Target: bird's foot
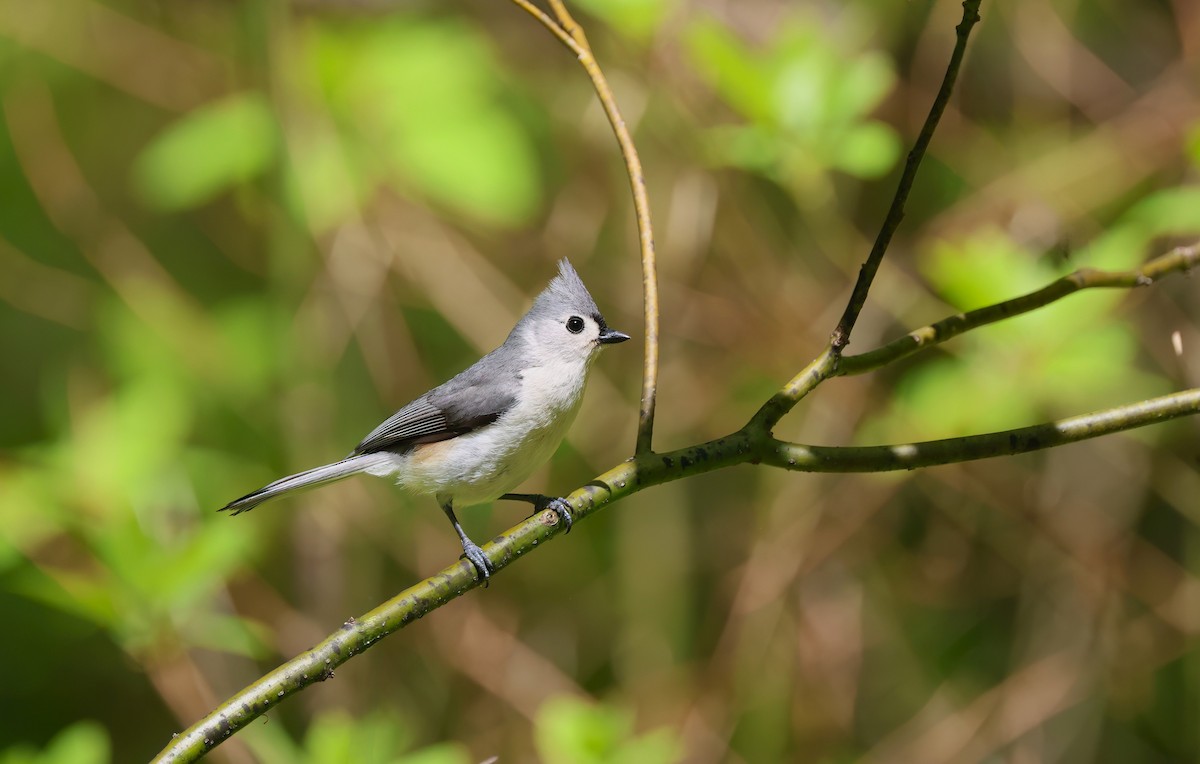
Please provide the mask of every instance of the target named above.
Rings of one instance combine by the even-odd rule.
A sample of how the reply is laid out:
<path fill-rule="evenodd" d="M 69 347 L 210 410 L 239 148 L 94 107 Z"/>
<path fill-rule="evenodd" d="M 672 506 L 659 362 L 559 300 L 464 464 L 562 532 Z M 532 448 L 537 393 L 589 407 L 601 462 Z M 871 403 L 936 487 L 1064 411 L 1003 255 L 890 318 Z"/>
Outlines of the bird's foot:
<path fill-rule="evenodd" d="M 485 587 L 488 585 L 491 574 L 495 572 L 495 568 L 479 546 L 464 538 L 463 543 L 464 554 L 459 559 L 466 558 L 475 569 L 478 579 Z"/>
<path fill-rule="evenodd" d="M 554 497 L 538 494 L 525 494 L 507 493 L 498 498 L 504 500 L 523 501 L 533 504 L 534 510 L 529 519 L 548 509 L 554 512 L 560 522 L 564 527 L 566 532 L 570 532 L 573 522 L 571 511 L 571 505 L 564 498 Z"/>
<path fill-rule="evenodd" d="M 573 517 L 571 513 L 571 505 L 564 498 L 558 497 L 542 497 L 544 501 L 538 511 L 549 509 L 555 513 L 564 527 L 564 532 L 569 533 L 573 524 Z"/>

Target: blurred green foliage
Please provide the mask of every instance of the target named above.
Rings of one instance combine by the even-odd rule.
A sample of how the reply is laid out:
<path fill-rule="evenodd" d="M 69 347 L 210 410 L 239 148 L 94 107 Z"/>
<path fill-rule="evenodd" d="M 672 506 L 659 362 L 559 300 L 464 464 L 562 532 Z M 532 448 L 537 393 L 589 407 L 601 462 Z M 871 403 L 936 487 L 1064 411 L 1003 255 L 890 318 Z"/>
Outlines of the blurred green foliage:
<path fill-rule="evenodd" d="M 1171 391 L 1165 379 L 1137 370 L 1138 338 L 1134 328 L 1116 312 L 1126 295 L 1113 290 L 1091 292 L 966 335 L 947 351 L 947 356 L 909 370 L 899 381 L 891 411 L 859 434 L 865 442 L 930 439 L 962 433 L 1003 429 L 1014 421 L 1036 421 L 1104 407 L 1106 401 L 1154 397 Z M 1200 189 L 1176 188 L 1149 194 L 1079 252 L 1039 253 L 1020 247 L 998 231 L 981 231 L 960 242 L 939 241 L 917 261 L 926 280 L 954 309 L 967 311 L 1037 290 L 1058 278 L 1065 262 L 1112 270 L 1135 269 L 1154 241 L 1200 228 Z M 1013 379 L 1037 379 L 1034 387 L 1013 385 Z"/>
<path fill-rule="evenodd" d="M 191 113 L 158 136 L 138 158 L 133 177 L 146 204 L 164 211 L 187 209 L 210 201 L 218 195 L 262 175 L 275 157 L 277 129 L 268 103 L 260 94 L 243 94 L 228 97 Z"/>
<path fill-rule="evenodd" d="M 303 66 L 288 76 L 295 100 L 290 109 L 298 125 L 288 130 L 294 161 L 290 162 L 285 199 L 320 232 L 341 223 L 383 185 L 397 181 L 434 203 L 489 224 L 511 226 L 526 223 L 541 202 L 539 162 L 528 133 L 498 99 L 504 88 L 485 37 L 461 22 L 399 20 L 313 25 L 300 35 L 298 57 Z M 278 158 L 279 128 L 270 105 L 260 93 L 234 95 L 189 113 L 158 135 L 137 158 L 134 177 L 142 198 L 152 207 L 166 211 L 190 208 L 209 201 L 217 194 L 262 176 Z"/>
<path fill-rule="evenodd" d="M 103 764 L 110 761 L 110 747 L 107 735 L 101 726 L 92 722 L 78 722 L 65 729 L 54 737 L 42 751 L 38 752 L 28 745 L 15 746 L 0 753 L 0 764 Z"/>
<path fill-rule="evenodd" d="M 314 2 L 189 3 L 51 0 L 0 15 L 0 606 L 0 652 L 14 657 L 0 685 L 0 763 L 141 761 L 232 692 L 459 553 L 439 511 L 378 481 L 351 481 L 231 520 L 212 510 L 272 478 L 341 456 L 386 414 L 496 345 L 565 254 L 579 267 L 611 324 L 635 334 L 641 313 L 634 224 L 618 153 L 580 67 L 541 27 L 507 3 L 431 8 Z M 509 570 L 493 584 L 390 638 L 220 747 L 213 761 L 550 762 L 785 761 L 1176 761 L 1200 758 L 1195 709 L 1200 708 L 1200 517 L 1196 423 L 1184 421 L 1042 454 L 890 476 L 791 475 L 750 468 L 702 476 L 639 494 Z M 586 1 L 577 10 L 640 145 L 656 219 L 663 311 L 663 377 L 655 445 L 671 448 L 732 431 L 824 344 L 890 198 L 901 159 L 940 76 L 959 8 L 953 3 L 695 6 L 662 0 Z M 856 353 L 947 315 L 1034 290 L 1076 267 L 1128 268 L 1200 229 L 1200 115 L 1194 21 L 1166 4 L 1036 1 L 987 7 L 954 98 L 853 341 Z M 1196 281 L 1178 277 L 1145 290 L 1089 293 L 968 335 L 864 379 L 835 380 L 781 423 L 779 435 L 812 443 L 901 442 L 1031 424 L 1198 384 Z M 628 347 L 605 355 L 569 442 L 528 489 L 563 492 L 627 456 L 633 441 L 641 354 Z M 463 517 L 479 538 L 512 523 L 521 511 L 501 504 Z"/>
<path fill-rule="evenodd" d="M 321 157 L 343 145 L 352 154 L 343 161 L 354 170 L 353 186 L 361 196 L 394 179 L 414 187 L 429 201 L 488 224 L 514 226 L 527 222 L 541 203 L 540 168 L 532 138 L 501 100 L 505 86 L 483 32 L 453 20 L 415 22 L 412 18 L 313 27 L 305 40 L 310 81 L 297 83 L 298 90 L 319 100 L 312 106 L 325 112 L 333 136 L 315 128 L 310 138 L 317 161 L 295 163 L 305 200 L 315 198 L 315 209 L 329 209 L 349 202 L 343 197 L 326 199 L 332 190 L 322 172 L 342 164 L 336 159 L 322 161 Z"/>
<path fill-rule="evenodd" d="M 880 52 L 855 50 L 817 24 L 796 20 L 779 27 L 765 52 L 744 44 L 733 31 L 713 20 L 699 20 L 688 29 L 688 48 L 701 74 L 749 124 L 711 128 L 707 144 L 714 161 L 763 173 L 800 192 L 827 184 L 826 174 L 837 169 L 858 178 L 880 177 L 892 167 L 901 149 L 895 130 L 870 116 L 893 86 L 895 76 L 891 65 Z"/>
<path fill-rule="evenodd" d="M 536 742 L 540 760 L 581 764 L 667 764 L 678 760 L 682 753 L 670 730 L 661 729 L 639 736 L 633 735 L 634 721 L 631 713 L 619 708 L 592 705 L 570 697 L 550 699 L 541 709 L 536 720 Z"/>
<path fill-rule="evenodd" d="M 413 733 L 392 713 L 378 710 L 356 720 L 343 712 L 333 711 L 322 716 L 311 726 L 300 744 L 291 743 L 285 735 L 263 729 L 253 730 L 251 746 L 257 756 L 266 761 L 295 762 L 299 764 L 324 764 L 328 762 L 362 762 L 366 764 L 468 764 L 472 761 L 462 746 L 455 744 L 439 744 L 412 751 Z"/>
<path fill-rule="evenodd" d="M 625 37 L 643 43 L 647 43 L 679 4 L 677 0 L 580 0 L 578 6 L 618 31 Z"/>

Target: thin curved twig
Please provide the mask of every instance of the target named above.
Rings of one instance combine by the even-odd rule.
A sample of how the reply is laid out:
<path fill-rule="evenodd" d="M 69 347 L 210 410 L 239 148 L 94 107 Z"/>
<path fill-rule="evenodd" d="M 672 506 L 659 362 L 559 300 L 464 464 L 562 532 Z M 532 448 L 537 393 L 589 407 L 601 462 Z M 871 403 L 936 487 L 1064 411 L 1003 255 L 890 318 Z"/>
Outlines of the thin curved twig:
<path fill-rule="evenodd" d="M 648 196 L 642 166 L 635 145 L 605 76 L 594 56 L 583 30 L 570 14 L 560 0 L 549 0 L 557 21 L 527 0 L 511 0 L 532 16 L 575 54 L 591 80 L 597 96 L 610 123 L 625 163 L 632 193 L 639 234 L 642 267 L 645 332 L 642 390 L 635 453 L 651 453 L 658 381 L 659 327 L 659 303 L 655 251 Z"/>

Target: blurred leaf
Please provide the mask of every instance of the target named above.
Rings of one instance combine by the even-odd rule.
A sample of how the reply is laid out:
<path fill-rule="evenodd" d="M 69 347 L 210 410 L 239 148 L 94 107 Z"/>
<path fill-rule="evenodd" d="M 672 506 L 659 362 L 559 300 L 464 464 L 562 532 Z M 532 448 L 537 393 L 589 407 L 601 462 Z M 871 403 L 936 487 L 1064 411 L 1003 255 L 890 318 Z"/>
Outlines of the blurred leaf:
<path fill-rule="evenodd" d="M 20 746 L 0 752 L 0 764 L 105 764 L 110 761 L 110 747 L 108 735 L 101 725 L 91 721 L 80 721 L 67 728 L 54 737 L 40 754 L 29 746 Z"/>
<path fill-rule="evenodd" d="M 830 101 L 829 111 L 832 117 L 849 121 L 867 115 L 877 107 L 894 87 L 896 78 L 891 62 L 880 52 L 868 51 L 856 55 L 847 65 L 839 67 L 837 81 L 829 93 Z"/>
<path fill-rule="evenodd" d="M 540 195 L 536 183 L 535 158 L 517 125 L 503 112 L 488 110 L 463 118 L 437 122 L 427 112 L 418 120 L 413 120 L 406 139 L 396 143 L 394 157 L 397 168 L 410 177 L 434 200 L 469 213 L 482 220 L 499 225 L 514 225 L 528 218 L 536 208 Z"/>
<path fill-rule="evenodd" d="M 889 126 L 879 122 L 866 122 L 854 126 L 848 130 L 832 162 L 833 166 L 855 176 L 865 178 L 878 177 L 886 173 L 894 166 L 901 151 L 901 146 L 898 136 Z"/>
<path fill-rule="evenodd" d="M 606 707 L 593 705 L 572 697 L 561 697 L 547 701 L 540 709 L 535 723 L 536 742 L 543 760 L 588 764 L 611 761 L 620 742 L 632 732 L 632 721 L 628 715 Z"/>
<path fill-rule="evenodd" d="M 1135 268 L 1152 255 L 1160 253 L 1147 250 L 1158 238 L 1168 236 L 1193 236 L 1200 232 L 1200 186 L 1193 185 L 1164 189 L 1148 194 L 1129 209 L 1107 229 L 1074 256 L 1078 263 L 1098 268 L 1117 270 Z"/>
<path fill-rule="evenodd" d="M 52 476 L 46 472 L 43 464 L 36 463 L 25 467 L 0 467 L 0 570 L 5 569 L 45 540 L 58 532 L 62 522 L 60 489 Z"/>
<path fill-rule="evenodd" d="M 141 197 L 147 204 L 164 211 L 184 209 L 210 201 L 221 193 L 262 173 L 274 158 L 277 142 L 275 122 L 268 104 L 260 94 L 246 93 L 231 96 L 188 114 L 155 138 L 136 160 L 134 167 L 134 180 Z"/>
<path fill-rule="evenodd" d="M 1077 414 L 1129 398 L 1145 397 L 1166 392 L 1161 380 L 1136 370 L 1137 342 L 1130 327 L 1113 319 L 1112 310 L 1124 297 L 1122 290 L 1094 290 L 1076 294 L 1035 311 L 959 336 L 939 348 L 956 358 L 917 362 L 899 381 L 891 411 L 861 433 L 860 442 L 920 439 L 991 431 L 1031 424 L 1049 417 Z M 947 301 L 963 311 L 978 308 L 1042 288 L 1059 274 L 1039 254 L 1027 251 L 997 232 L 983 232 L 956 242 L 940 241 L 920 258 L 921 271 Z M 1093 265 L 1094 259 L 1107 250 L 1109 261 L 1126 260 L 1138 237 L 1119 227 L 1077 255 L 1078 265 Z"/>
<path fill-rule="evenodd" d="M 214 315 L 223 350 L 223 361 L 220 382 L 231 390 L 245 396 L 253 396 L 265 389 L 282 365 L 284 343 L 281 339 L 287 333 L 286 316 L 282 321 L 275 305 L 261 299 L 246 299 L 231 302 L 221 307 Z"/>
<path fill-rule="evenodd" d="M 644 41 L 651 37 L 666 16 L 675 6 L 677 0 L 576 0 L 576 4 L 630 38 L 640 41 Z"/>
<path fill-rule="evenodd" d="M 205 611 L 196 613 L 196 617 L 190 618 L 186 627 L 191 643 L 201 648 L 259 659 L 265 659 L 272 655 L 269 629 L 251 621 L 235 616 Z"/>
<path fill-rule="evenodd" d="M 524 129 L 497 100 L 503 89 L 488 45 L 474 30 L 458 22 L 428 22 L 400 17 L 381 23 L 344 25 L 320 30 L 312 39 L 318 63 L 316 77 L 338 123 L 366 153 L 355 162 L 360 171 L 381 180 L 399 180 L 406 190 L 415 190 L 436 203 L 494 225 L 513 226 L 528 220 L 541 203 L 539 158 Z"/>
<path fill-rule="evenodd" d="M 84 413 L 77 426 L 74 440 L 62 444 L 61 458 L 66 468 L 73 468 L 77 482 L 76 491 L 90 495 L 89 504 L 105 515 L 112 516 L 127 510 L 129 501 L 147 501 L 154 492 L 154 476 L 175 461 L 190 424 L 191 409 L 181 388 L 159 378 L 145 377 L 128 384 L 109 400 L 95 405 Z"/>
<path fill-rule="evenodd" d="M 984 232 L 957 242 L 941 241 L 936 243 L 920 258 L 919 265 L 923 274 L 947 302 L 962 310 L 972 310 L 1034 290 L 1043 286 L 1056 275 L 1034 255 L 1019 248 L 1006 237 L 996 232 Z"/>
<path fill-rule="evenodd" d="M 1114 369 L 1131 370 L 1137 354 L 1137 340 L 1124 325 L 1099 325 L 1088 331 L 1073 335 L 1048 355 L 1041 364 L 1039 384 L 1044 386 L 1045 394 L 1056 394 L 1062 399 L 1078 399 L 1080 407 L 1089 407 L 1094 403 L 1098 403 L 1113 386 Z"/>
<path fill-rule="evenodd" d="M 607 706 L 591 704 L 571 696 L 563 696 L 546 701 L 539 710 L 535 723 L 535 741 L 542 760 L 575 764 L 666 764 L 677 760 L 680 754 L 678 744 L 668 730 L 658 730 L 639 737 L 633 736 L 633 719 L 629 713 Z"/>
<path fill-rule="evenodd" d="M 293 738 L 286 725 L 274 724 L 266 719 L 262 722 L 249 725 L 239 732 L 238 736 L 252 751 L 258 762 L 283 762 L 304 764 L 307 759 L 303 752 L 303 746 Z M 319 719 L 313 719 L 308 726 L 310 730 Z"/>
<path fill-rule="evenodd" d="M 252 536 L 220 518 L 211 518 L 167 550 L 159 546 L 160 554 L 151 555 L 149 550 L 142 550 L 143 559 L 152 560 L 156 572 L 146 583 L 145 591 L 160 607 L 185 608 L 220 584 L 240 564 L 252 542 Z M 153 543 L 148 537 L 138 536 L 143 540 Z"/>
<path fill-rule="evenodd" d="M 331 713 L 321 716 L 309 731 L 305 741 L 309 760 L 314 762 L 345 761 L 351 758 L 356 750 L 355 727 L 353 720 L 343 713 Z"/>
<path fill-rule="evenodd" d="M 37 752 L 30 746 L 22 744 L 0 751 L 0 764 L 36 764 L 40 761 Z"/>
<path fill-rule="evenodd" d="M 368 195 L 373 178 L 369 174 L 356 171 L 350 156 L 350 149 L 344 145 L 337 134 L 322 127 L 309 126 L 304 131 L 289 129 L 289 161 L 288 188 L 293 204 L 298 204 L 311 229 L 322 232 L 333 228 L 345 221 Z"/>
<path fill-rule="evenodd" d="M 357 720 L 341 712 L 323 714 L 310 729 L 305 741 L 307 760 L 313 764 L 354 761 L 358 764 L 470 764 L 470 758 L 461 746 L 453 744 L 440 744 L 405 754 L 405 750 L 411 742 L 411 734 L 395 713 L 379 710 Z"/>
<path fill-rule="evenodd" d="M 45 764 L 100 764 L 109 761 L 110 753 L 108 736 L 105 730 L 96 722 L 84 721 L 73 725 L 57 735 L 43 753 L 42 760 Z"/>
<path fill-rule="evenodd" d="M 993 369 L 980 370 L 971 367 L 970 361 L 939 360 L 924 364 L 905 375 L 895 389 L 892 417 L 882 438 L 882 442 L 915 440 L 973 434 L 1033 423 L 1037 419 L 1034 404 L 1036 398 L 1011 379 Z M 873 438 L 865 430 L 860 443 Z"/>
<path fill-rule="evenodd" d="M 1186 140 L 1186 153 L 1195 167 L 1200 170 L 1200 123 L 1196 123 L 1188 132 Z"/>
<path fill-rule="evenodd" d="M 694 22 L 687 31 L 688 51 L 700 72 L 723 99 L 752 124 L 742 131 L 722 125 L 709 133 L 710 156 L 715 160 L 774 177 L 803 197 L 827 198 L 830 192 L 824 176 L 834 169 L 859 177 L 879 177 L 895 164 L 902 147 L 891 127 L 865 119 L 893 87 L 895 78 L 889 61 L 877 52 L 856 53 L 830 38 L 822 25 L 799 18 L 780 25 L 766 50 L 752 50 L 724 26 L 708 19 Z"/>
<path fill-rule="evenodd" d="M 449 743 L 443 743 L 430 746 L 415 752 L 402 756 L 395 760 L 394 764 L 472 764 L 472 759 L 461 745 Z"/>
<path fill-rule="evenodd" d="M 810 136 L 819 133 L 832 116 L 828 108 L 830 101 L 831 85 L 836 76 L 837 60 L 807 35 L 791 40 L 785 57 L 781 56 L 776 69 L 770 76 L 772 83 L 772 118 L 786 128 Z"/>
<path fill-rule="evenodd" d="M 765 173 L 772 171 L 779 161 L 779 148 L 777 140 L 765 129 L 755 126 L 736 126 L 731 125 L 713 128 L 705 133 L 704 142 L 710 161 L 719 164 L 727 164 Z"/>
<path fill-rule="evenodd" d="M 1135 227 L 1115 225 L 1090 242 L 1086 247 L 1072 255 L 1072 265 L 1079 266 L 1086 264 L 1092 267 L 1110 270 L 1120 270 L 1135 267 L 1144 260 L 1143 249 L 1146 243 L 1145 238 Z"/>
<path fill-rule="evenodd" d="M 1120 225 L 1137 225 L 1143 228 L 1143 233 L 1148 238 L 1158 236 L 1176 234 L 1194 234 L 1200 230 L 1200 186 L 1193 185 L 1167 189 L 1152 193 L 1137 203 L 1120 221 Z"/>
<path fill-rule="evenodd" d="M 110 578 L 104 575 L 85 574 L 52 568 L 47 566 L 42 569 L 27 568 L 10 577 L 6 584 L 7 589 L 35 601 L 108 629 L 114 628 L 118 622 L 118 611 Z"/>
<path fill-rule="evenodd" d="M 753 121 L 764 122 L 770 118 L 770 84 L 761 66 L 753 60 L 741 42 L 730 30 L 710 19 L 693 22 L 687 31 L 686 40 L 690 55 L 715 89 L 734 108 Z"/>
<path fill-rule="evenodd" d="M 672 731 L 665 729 L 659 729 L 627 742 L 620 750 L 614 761 L 620 764 L 669 764 L 682 760 L 683 753 L 682 747 Z"/>

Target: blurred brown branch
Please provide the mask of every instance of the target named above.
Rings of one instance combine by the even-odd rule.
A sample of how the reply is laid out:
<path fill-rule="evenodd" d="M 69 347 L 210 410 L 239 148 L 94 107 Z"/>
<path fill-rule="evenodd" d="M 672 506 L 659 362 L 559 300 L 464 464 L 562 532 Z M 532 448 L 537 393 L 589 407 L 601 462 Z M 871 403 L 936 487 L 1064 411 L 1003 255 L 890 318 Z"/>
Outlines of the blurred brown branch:
<path fill-rule="evenodd" d="M 168 111 L 186 112 L 210 100 L 221 91 L 222 63 L 212 53 L 167 34 L 103 4 L 73 0 L 30 5 L 9 0 L 0 0 L 0 36 L 83 72 L 118 89 Z M 181 88 L 173 83 L 188 81 L 191 87 Z"/>

